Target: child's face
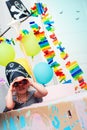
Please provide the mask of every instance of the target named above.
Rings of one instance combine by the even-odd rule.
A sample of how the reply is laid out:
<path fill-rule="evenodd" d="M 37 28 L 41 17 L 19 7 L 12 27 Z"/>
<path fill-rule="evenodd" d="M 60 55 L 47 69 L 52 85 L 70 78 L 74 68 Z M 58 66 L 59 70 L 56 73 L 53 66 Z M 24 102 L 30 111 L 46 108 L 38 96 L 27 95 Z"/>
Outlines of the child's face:
<path fill-rule="evenodd" d="M 13 82 L 13 87 L 17 93 L 22 94 L 26 93 L 26 91 L 27 91 L 29 87 L 29 83 L 28 79 L 25 78 L 21 76 L 16 78 L 15 78 Z"/>

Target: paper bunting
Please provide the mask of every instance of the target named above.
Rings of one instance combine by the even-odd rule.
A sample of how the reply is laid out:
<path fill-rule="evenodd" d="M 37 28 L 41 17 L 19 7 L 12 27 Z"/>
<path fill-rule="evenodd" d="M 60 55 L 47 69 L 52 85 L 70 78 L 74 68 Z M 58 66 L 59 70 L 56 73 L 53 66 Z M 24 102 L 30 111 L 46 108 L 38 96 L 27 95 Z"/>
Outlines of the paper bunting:
<path fill-rule="evenodd" d="M 11 44 L 15 45 L 13 38 L 11 40 L 1 37 L 0 38 L 0 43 L 4 41 L 5 42 L 9 44 Z"/>
<path fill-rule="evenodd" d="M 54 61 L 55 53 L 55 52 L 50 45 L 48 40 L 45 35 L 45 33 L 43 30 L 42 32 L 40 31 L 41 27 L 33 21 L 34 22 L 30 22 L 30 26 L 38 40 L 39 40 L 39 45 L 41 49 L 44 54 L 44 56 L 50 66 L 51 67 L 52 67 L 55 73 L 59 80 L 59 82 L 65 82 L 67 80 L 66 77 L 66 76 L 63 72 L 62 68 L 58 67 L 61 65 L 56 61 Z"/>
<path fill-rule="evenodd" d="M 0 86 L 1 88 L 3 84 L 4 85 L 5 84 L 5 80 L 2 78 L 0 78 Z"/>
<path fill-rule="evenodd" d="M 29 34 L 29 31 L 25 29 L 21 31 L 20 34 L 16 39 L 16 40 L 21 41 L 21 40 L 24 36 L 25 35 Z"/>
<path fill-rule="evenodd" d="M 56 45 L 56 50 L 57 48 L 60 52 L 60 58 L 64 60 L 68 59 L 69 56 L 67 52 L 65 52 L 65 47 L 62 47 L 62 42 L 59 41 L 55 34 L 55 30 L 53 25 L 54 23 L 54 21 L 53 21 L 51 16 L 49 15 L 47 6 L 45 4 L 39 3 L 35 3 L 33 7 L 31 8 L 31 12 L 33 12 L 33 15 L 32 16 L 38 17 L 40 14 L 42 22 L 42 23 L 45 28 L 48 32 L 49 37 L 52 42 L 55 47 Z M 44 53 L 44 57 L 45 57 L 48 63 L 53 68 L 56 75 L 57 76 L 59 76 L 59 80 L 60 82 L 62 81 L 66 81 L 64 82 L 66 83 L 71 82 L 71 79 L 67 81 L 64 80 L 66 80 L 66 75 L 62 72 L 62 68 L 59 68 L 60 64 L 55 61 L 54 60 L 55 54 L 54 49 L 53 51 L 45 35 L 45 31 L 40 32 L 40 29 L 41 27 L 33 21 L 29 23 L 31 24 L 30 25 L 36 37 L 40 40 L 39 44 L 41 48 Z M 76 61 L 72 62 L 72 64 L 69 60 L 65 65 L 66 67 L 69 71 L 74 80 L 77 80 L 78 81 L 80 86 L 82 87 L 80 88 L 84 88 L 87 87 L 87 85 L 82 76 L 83 72 Z"/>

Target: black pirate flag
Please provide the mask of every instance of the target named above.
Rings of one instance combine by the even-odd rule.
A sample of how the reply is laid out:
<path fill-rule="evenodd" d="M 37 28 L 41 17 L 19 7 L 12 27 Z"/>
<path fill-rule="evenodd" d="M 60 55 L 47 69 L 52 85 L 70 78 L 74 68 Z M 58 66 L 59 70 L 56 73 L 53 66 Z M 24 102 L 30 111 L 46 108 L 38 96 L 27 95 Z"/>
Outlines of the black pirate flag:
<path fill-rule="evenodd" d="M 9 10 L 12 17 L 13 18 L 17 20 L 23 18 L 24 18 L 30 15 L 30 13 L 24 5 L 20 0 L 9 0 L 5 2 L 7 3 L 6 4 Z"/>

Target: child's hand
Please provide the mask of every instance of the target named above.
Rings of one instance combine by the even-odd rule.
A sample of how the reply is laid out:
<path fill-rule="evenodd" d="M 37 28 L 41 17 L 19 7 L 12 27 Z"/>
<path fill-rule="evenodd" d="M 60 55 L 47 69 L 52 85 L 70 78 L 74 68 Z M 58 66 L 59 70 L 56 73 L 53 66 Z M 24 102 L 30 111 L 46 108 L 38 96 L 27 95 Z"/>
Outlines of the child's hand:
<path fill-rule="evenodd" d="M 13 83 L 14 83 L 13 81 L 10 85 L 9 90 L 10 91 L 14 92 L 15 90 L 14 86 L 13 88 Z"/>
<path fill-rule="evenodd" d="M 27 78 L 29 82 L 29 86 L 33 86 L 34 82 L 31 78 Z"/>

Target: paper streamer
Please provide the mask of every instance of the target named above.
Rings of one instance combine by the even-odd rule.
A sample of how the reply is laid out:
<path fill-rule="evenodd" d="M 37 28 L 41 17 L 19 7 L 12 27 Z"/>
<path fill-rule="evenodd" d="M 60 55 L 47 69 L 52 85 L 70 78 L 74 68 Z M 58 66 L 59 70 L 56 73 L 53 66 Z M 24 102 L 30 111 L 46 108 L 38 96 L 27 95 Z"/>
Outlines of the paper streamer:
<path fill-rule="evenodd" d="M 54 30 L 55 30 L 53 26 L 54 22 L 53 20 L 52 22 L 52 17 L 49 15 L 47 6 L 45 4 L 39 3 L 35 3 L 33 7 L 31 8 L 31 12 L 33 12 L 33 16 L 38 17 L 40 14 L 42 22 L 49 34 L 49 36 L 54 46 L 56 46 L 56 48 L 60 50 L 60 55 L 61 59 L 65 60 L 69 57 L 68 53 L 67 53 L 64 51 L 65 49 L 66 48 L 62 47 L 62 42 L 58 41 L 58 39 L 55 34 Z M 62 72 L 62 69 L 60 69 L 56 68 L 59 66 L 60 66 L 60 64 L 56 62 L 53 62 L 53 60 L 52 53 L 53 55 L 54 53 L 53 57 L 55 54 L 53 50 L 50 52 L 49 49 L 51 49 L 50 45 L 49 45 L 47 40 L 45 36 L 45 32 L 43 31 L 44 32 L 40 32 L 40 28 L 39 25 L 35 24 L 35 22 L 31 22 L 30 25 L 36 36 L 40 40 L 39 44 L 42 50 L 45 54 L 44 55 L 48 62 L 49 65 L 50 63 L 52 68 L 53 66 L 55 74 L 58 76 L 59 76 L 61 82 L 61 78 L 60 78 L 62 75 L 62 80 L 65 80 L 66 79 L 66 75 Z M 72 63 L 69 61 L 68 61 L 65 66 L 66 66 L 66 67 L 69 71 L 74 80 L 77 80 L 78 81 L 80 86 L 82 87 L 80 88 L 84 88 L 87 87 L 87 85 L 82 76 L 83 72 L 76 61 L 72 62 Z M 58 66 L 56 67 L 56 64 Z M 51 52 L 53 51 L 53 53 Z M 54 64 L 51 64 L 52 63 Z"/>
<path fill-rule="evenodd" d="M 40 29 L 41 27 L 33 21 L 31 23 L 30 21 L 30 26 L 38 40 L 40 41 L 39 44 L 39 45 L 41 49 L 44 54 L 44 56 L 50 66 L 51 67 L 52 67 L 56 75 L 59 79 L 59 82 L 63 82 L 63 84 L 66 80 L 66 75 L 63 73 L 62 68 L 58 67 L 61 65 L 56 61 L 54 61 L 55 53 L 55 52 L 51 47 L 49 43 L 47 37 L 46 39 L 45 33 L 43 30 L 41 33 Z"/>
<path fill-rule="evenodd" d="M 11 40 L 1 37 L 0 38 L 0 43 L 4 41 L 9 44 L 11 44 L 15 45 L 15 43 L 12 37 Z"/>

